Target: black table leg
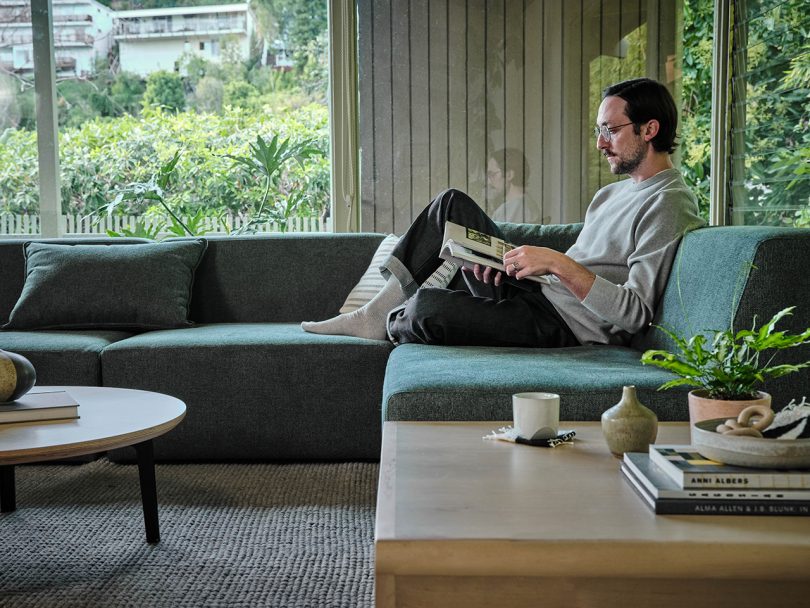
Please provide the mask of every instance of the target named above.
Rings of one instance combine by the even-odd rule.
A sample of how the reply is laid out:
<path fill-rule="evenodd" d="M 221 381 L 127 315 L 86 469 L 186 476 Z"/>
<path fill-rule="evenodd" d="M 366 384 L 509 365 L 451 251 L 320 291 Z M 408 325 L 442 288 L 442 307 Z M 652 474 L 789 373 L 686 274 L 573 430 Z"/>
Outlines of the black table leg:
<path fill-rule="evenodd" d="M 147 542 L 151 544 L 158 543 L 160 539 L 154 461 L 152 440 L 148 440 L 134 445 L 137 455 L 141 493 L 142 499 Z"/>
<path fill-rule="evenodd" d="M 16 508 L 15 474 L 14 465 L 2 465 L 0 468 L 0 512 L 13 512 Z"/>

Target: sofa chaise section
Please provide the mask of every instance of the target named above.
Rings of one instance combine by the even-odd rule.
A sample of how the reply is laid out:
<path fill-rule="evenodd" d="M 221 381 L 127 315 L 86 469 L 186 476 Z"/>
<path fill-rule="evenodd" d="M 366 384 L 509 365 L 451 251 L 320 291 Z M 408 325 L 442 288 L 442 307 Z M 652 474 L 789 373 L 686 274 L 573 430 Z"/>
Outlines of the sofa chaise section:
<path fill-rule="evenodd" d="M 383 394 L 385 420 L 512 420 L 511 394 L 539 390 L 560 394 L 560 419 L 569 420 L 598 420 L 603 412 L 620 400 L 622 385 L 636 385 L 640 401 L 657 412 L 661 420 L 683 420 L 689 416 L 673 403 L 672 396 L 656 391 L 657 386 L 671 378 L 667 372 L 639 365 L 639 352 L 626 347 L 581 346 L 568 348 L 542 349 L 505 347 L 450 347 L 407 344 L 397 347 L 389 358 Z"/>
<path fill-rule="evenodd" d="M 810 326 L 810 280 L 805 269 L 810 267 L 810 230 L 762 227 L 715 227 L 697 230 L 685 236 L 651 327 L 636 337 L 630 347 L 586 346 L 562 349 L 519 349 L 480 347 L 445 347 L 406 345 L 396 348 L 389 359 L 383 398 L 383 414 L 386 420 L 511 420 L 511 394 L 522 391 L 551 391 L 561 394 L 561 418 L 573 420 L 598 420 L 603 411 L 620 400 L 622 385 L 636 384 L 640 400 L 656 412 L 660 420 L 687 420 L 687 387 L 658 392 L 657 387 L 674 376 L 657 368 L 644 366 L 639 361 L 645 349 L 671 349 L 672 343 L 655 325 L 660 325 L 687 337 L 704 330 L 751 327 L 755 316 L 760 324 L 782 308 L 795 305 L 794 315 L 783 320 L 778 329 L 801 331 Z M 545 226 L 532 230 L 522 225 L 503 225 L 507 238 L 513 242 L 543 245 L 562 251 L 575 239 L 576 227 Z M 779 410 L 792 399 L 801 400 L 810 385 L 809 368 L 768 383 L 765 389 L 772 394 L 774 407 Z M 804 346 L 780 354 L 780 363 L 810 360 L 810 347 Z"/>

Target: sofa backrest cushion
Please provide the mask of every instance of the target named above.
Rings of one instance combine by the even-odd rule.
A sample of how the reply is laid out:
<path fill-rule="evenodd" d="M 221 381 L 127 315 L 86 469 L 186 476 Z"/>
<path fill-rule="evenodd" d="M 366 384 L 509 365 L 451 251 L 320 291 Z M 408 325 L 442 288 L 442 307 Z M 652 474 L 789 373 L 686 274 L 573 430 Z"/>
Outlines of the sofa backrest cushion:
<path fill-rule="evenodd" d="M 116 245 L 150 242 L 144 239 L 128 238 L 79 238 L 49 239 L 13 238 L 15 239 L 0 239 L 0 325 L 5 324 L 14 306 L 20 297 L 26 277 L 25 258 L 25 244 L 29 242 L 41 242 L 46 243 L 69 244 Z"/>
<path fill-rule="evenodd" d="M 347 295 L 360 278 L 385 234 L 288 233 L 238 236 L 210 236 L 206 253 L 197 271 L 192 302 L 191 319 L 200 323 L 231 322 L 285 322 L 326 319 L 337 314 Z"/>
<path fill-rule="evenodd" d="M 177 328 L 189 326 L 189 309 L 195 270 L 206 248 L 204 239 L 158 243 L 102 246 L 89 244 L 64 244 L 32 242 L 25 245 L 26 277 L 22 292 L 4 329 L 95 329 L 100 328 L 146 330 Z"/>
<path fill-rule="evenodd" d="M 548 225 L 516 223 L 496 222 L 503 232 L 506 241 L 516 245 L 527 245 L 542 246 L 563 252 L 573 245 L 582 229 L 583 223 L 561 224 L 546 224 Z"/>
<path fill-rule="evenodd" d="M 678 335 L 689 337 L 699 332 L 730 328 L 732 321 L 734 329 L 750 329 L 756 315 L 758 326 L 784 307 L 797 306 L 793 315 L 782 320 L 776 329 L 799 331 L 810 327 L 810 279 L 806 270 L 810 264 L 810 230 L 774 227 L 735 226 L 702 228 L 686 235 L 680 246 L 663 296 L 657 308 L 653 324 L 663 326 Z M 636 349 L 670 349 L 674 346 L 669 337 L 653 326 L 644 333 L 637 335 L 632 344 Z"/>

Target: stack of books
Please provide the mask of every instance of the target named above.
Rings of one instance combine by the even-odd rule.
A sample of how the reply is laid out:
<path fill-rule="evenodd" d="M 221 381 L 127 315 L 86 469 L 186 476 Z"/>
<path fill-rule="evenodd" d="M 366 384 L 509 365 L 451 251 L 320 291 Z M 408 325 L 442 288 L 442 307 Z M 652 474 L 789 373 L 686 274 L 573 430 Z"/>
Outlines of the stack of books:
<path fill-rule="evenodd" d="M 622 464 L 622 473 L 645 503 L 657 514 L 775 515 L 810 515 L 810 470 L 782 470 L 749 468 L 728 465 L 704 458 L 689 445 L 650 445 L 649 453 L 625 453 Z"/>
<path fill-rule="evenodd" d="M 52 420 L 67 420 L 79 418 L 78 404 L 66 391 L 60 390 L 51 391 L 35 389 L 12 402 L 0 404 L 0 424 L 33 421 L 42 422 Z"/>

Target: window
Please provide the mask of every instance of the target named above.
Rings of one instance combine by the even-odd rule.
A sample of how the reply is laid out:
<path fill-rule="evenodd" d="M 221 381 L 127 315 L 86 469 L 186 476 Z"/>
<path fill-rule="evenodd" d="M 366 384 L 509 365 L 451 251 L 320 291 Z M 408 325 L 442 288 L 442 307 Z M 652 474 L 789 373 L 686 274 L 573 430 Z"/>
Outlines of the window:
<path fill-rule="evenodd" d="M 119 0 L 115 10 L 91 2 L 70 4 L 78 18 L 89 20 L 88 31 L 98 32 L 93 49 L 65 45 L 52 60 L 59 76 L 57 101 L 60 138 L 59 163 L 61 179 L 61 200 L 53 193 L 39 200 L 36 128 L 33 99 L 33 66 L 25 73 L 13 71 L 13 61 L 25 62 L 24 48 L 15 55 L 0 44 L 0 128 L 11 127 L 0 140 L 0 217 L 13 216 L 13 222 L 0 223 L 0 234 L 18 233 L 27 221 L 38 228 L 41 214 L 55 219 L 46 235 L 113 232 L 151 237 L 187 228 L 196 233 L 235 230 L 249 223 L 251 230 L 327 230 L 329 197 L 326 0 L 307 3 L 305 12 L 295 3 L 284 3 L 277 14 L 255 15 L 247 3 L 218 6 L 216 11 L 198 20 L 180 20 L 185 8 L 135 9 L 138 3 Z M 276 137 L 322 153 L 311 153 L 301 166 L 290 158 L 267 184 L 260 173 L 231 157 L 247 157 L 260 136 L 268 144 Z M 120 194 L 133 193 L 171 164 L 173 176 L 163 191 L 164 201 L 126 195 L 108 216 L 107 207 Z M 283 38 L 297 52 L 292 69 L 272 64 L 261 40 L 268 31 Z M 92 59 L 86 78 L 77 78 L 86 57 Z M 70 34 L 55 21 L 53 39 Z M 48 1 L 32 0 L 33 10 L 44 12 Z M 166 36 L 175 28 L 183 28 L 183 36 Z M 0 7 L 0 24 L 7 17 L 5 4 Z M 31 31 L 31 14 L 20 16 Z M 198 24 L 208 28 L 200 41 Z M 56 12 L 68 5 L 53 3 Z M 221 20 L 228 31 L 217 32 Z M 39 134 L 54 142 L 54 134 Z"/>
<path fill-rule="evenodd" d="M 360 115 L 362 230 L 402 233 L 435 193 L 450 186 L 466 190 L 494 219 L 551 223 L 580 221 L 596 189 L 614 180 L 596 150 L 592 130 L 603 87 L 613 82 L 646 74 L 665 82 L 678 99 L 680 92 L 679 24 L 682 18 L 678 4 L 670 1 L 594 0 L 555 2 L 496 0 L 485 2 L 385 2 L 358 3 L 359 23 Z"/>
<path fill-rule="evenodd" d="M 810 46 L 806 40 L 810 28 L 810 11 L 803 0 L 734 0 L 731 21 L 731 62 L 729 158 L 729 221 L 733 224 L 780 225 L 810 227 L 810 64 Z"/>
<path fill-rule="evenodd" d="M 37 164 L 36 107 L 33 74 L 33 56 L 31 20 L 30 11 L 19 5 L 15 7 L 8 7 L 0 26 L 0 143 L 0 221 L 0 234 L 39 234 L 41 230 L 38 203 L 39 175 Z"/>

